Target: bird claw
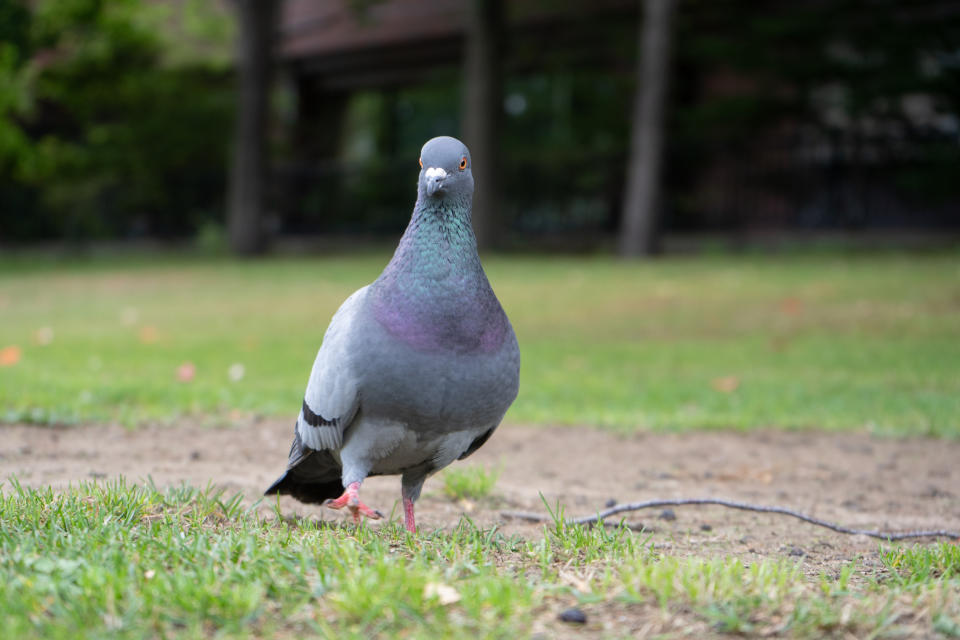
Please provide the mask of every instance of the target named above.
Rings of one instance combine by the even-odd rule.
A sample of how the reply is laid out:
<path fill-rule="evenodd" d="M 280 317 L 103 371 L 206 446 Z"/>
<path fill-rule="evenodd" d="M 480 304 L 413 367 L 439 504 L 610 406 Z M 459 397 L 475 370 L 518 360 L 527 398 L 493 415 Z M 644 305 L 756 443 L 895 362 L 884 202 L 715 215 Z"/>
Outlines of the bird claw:
<path fill-rule="evenodd" d="M 358 486 L 350 485 L 339 498 L 333 499 L 328 499 L 323 502 L 322 506 L 333 509 L 338 510 L 345 507 L 350 510 L 355 522 L 359 523 L 361 515 L 374 520 L 382 519 L 384 516 L 380 511 L 369 507 L 360 501 L 358 495 Z"/>

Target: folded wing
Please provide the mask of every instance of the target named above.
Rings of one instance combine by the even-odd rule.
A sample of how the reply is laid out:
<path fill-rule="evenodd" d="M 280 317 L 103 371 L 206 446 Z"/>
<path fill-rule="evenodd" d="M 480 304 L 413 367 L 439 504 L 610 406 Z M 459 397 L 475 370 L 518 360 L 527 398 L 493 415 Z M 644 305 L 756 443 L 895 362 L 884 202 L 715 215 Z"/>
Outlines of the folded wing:
<path fill-rule="evenodd" d="M 359 405 L 358 388 L 352 364 L 350 330 L 368 288 L 364 287 L 349 297 L 332 318 L 313 366 L 296 426 L 297 432 L 304 448 L 320 451 L 339 449 L 342 445 L 344 433 L 356 414 Z"/>

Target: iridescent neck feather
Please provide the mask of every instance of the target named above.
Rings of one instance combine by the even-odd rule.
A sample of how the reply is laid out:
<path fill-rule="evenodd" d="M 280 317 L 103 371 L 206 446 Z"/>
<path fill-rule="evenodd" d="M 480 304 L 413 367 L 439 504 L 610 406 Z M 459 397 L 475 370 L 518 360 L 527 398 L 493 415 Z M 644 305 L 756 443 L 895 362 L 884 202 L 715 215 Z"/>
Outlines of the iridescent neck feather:
<path fill-rule="evenodd" d="M 439 200 L 426 198 L 420 193 L 410 222 L 389 264 L 371 288 L 372 307 L 376 320 L 391 334 L 419 351 L 490 352 L 500 348 L 507 334 L 507 319 L 489 284 L 480 262 L 470 218 L 470 198 Z"/>

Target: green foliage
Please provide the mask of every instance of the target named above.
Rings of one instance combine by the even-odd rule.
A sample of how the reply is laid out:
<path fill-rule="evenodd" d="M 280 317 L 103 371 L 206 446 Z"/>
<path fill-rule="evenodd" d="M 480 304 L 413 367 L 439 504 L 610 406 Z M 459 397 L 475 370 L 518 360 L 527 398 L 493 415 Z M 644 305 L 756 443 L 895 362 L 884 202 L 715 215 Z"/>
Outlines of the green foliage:
<path fill-rule="evenodd" d="M 475 500 L 487 497 L 493 489 L 500 474 L 499 469 L 490 470 L 478 465 L 472 466 L 454 466 L 444 470 L 442 476 L 444 493 L 453 500 L 470 499 Z"/>
<path fill-rule="evenodd" d="M 853 186 L 866 175 L 879 184 L 900 189 L 898 195 L 918 203 L 945 202 L 957 193 L 950 175 L 960 158 L 956 130 L 932 125 L 937 118 L 955 119 L 960 110 L 957 52 L 960 47 L 960 23 L 955 15 L 942 15 L 920 3 L 906 5 L 895 0 L 848 0 L 840 2 L 770 3 L 762 7 L 748 0 L 695 1 L 677 14 L 677 66 L 686 72 L 677 74 L 671 138 L 675 164 L 708 168 L 716 158 L 735 165 L 732 158 L 765 150 L 767 155 L 749 155 L 749 186 L 781 195 L 797 196 L 808 176 L 800 162 L 789 166 L 795 173 L 778 186 L 771 175 L 784 169 L 777 164 L 805 146 L 829 150 L 835 179 L 848 181 Z M 932 117 L 918 119 L 909 113 L 908 102 L 918 97 L 928 99 Z M 791 138 L 780 137 L 782 148 L 770 148 L 779 126 L 793 132 Z M 688 185 L 698 172 L 694 171 L 680 178 Z M 832 168 L 820 163 L 820 171 Z"/>
<path fill-rule="evenodd" d="M 490 258 L 485 262 L 489 276 L 517 331 L 522 351 L 520 395 L 505 419 L 510 423 L 593 425 L 622 430 L 797 428 L 858 429 L 897 434 L 960 435 L 960 343 L 956 321 L 957 277 L 955 254 L 843 256 L 827 253 L 795 256 L 675 258 L 640 265 L 605 259 Z M 222 421 L 230 411 L 286 416 L 299 407 L 305 381 L 329 317 L 350 293 L 373 280 L 388 260 L 387 252 L 317 259 L 274 259 L 247 263 L 185 256 L 129 257 L 59 261 L 30 254 L 0 262 L 0 347 L 20 345 L 23 359 L 14 366 L 0 367 L 0 421 L 119 420 L 130 423 L 198 414 Z M 175 371 L 185 361 L 196 365 L 195 379 L 180 383 Z M 46 326 L 53 331 L 53 342 L 41 344 L 36 333 Z M 234 363 L 243 364 L 245 376 L 233 380 L 227 372 Z"/>
<path fill-rule="evenodd" d="M 658 625 L 672 633 L 681 628 L 696 637 L 727 633 L 803 637 L 955 634 L 960 606 L 956 574 L 915 574 L 908 585 L 879 577 L 849 564 L 837 578 L 807 578 L 801 565 L 781 559 L 761 559 L 748 564 L 734 557 L 701 558 L 664 556 L 628 529 L 569 525 L 557 520 L 527 540 L 474 526 L 468 519 L 448 530 L 408 534 L 398 522 L 356 527 L 288 517 L 210 488 L 137 486 L 122 479 L 106 483 L 83 483 L 60 492 L 24 487 L 11 478 L 0 493 L 0 632 L 3 638 L 282 637 L 364 638 L 374 637 L 521 638 L 540 628 L 553 638 L 569 632 L 555 621 L 556 613 L 574 602 L 613 637 L 627 637 L 644 625 Z M 906 558 L 938 558 L 950 556 L 949 545 L 883 550 L 885 564 L 903 566 Z"/>
<path fill-rule="evenodd" d="M 75 238 L 179 233 L 192 229 L 218 207 L 225 189 L 226 154 L 233 105 L 229 74 L 224 67 L 181 58 L 176 65 L 165 61 L 164 16 L 138 0 L 46 0 L 31 4 L 18 29 L 20 44 L 3 43 L 0 53 L 0 169 L 0 233 L 8 238 L 57 235 Z"/>
<path fill-rule="evenodd" d="M 892 571 L 892 580 L 906 584 L 923 583 L 933 580 L 945 580 L 960 583 L 960 546 L 956 542 L 952 543 L 943 542 L 933 546 L 891 547 L 880 550 L 882 562 Z"/>
<path fill-rule="evenodd" d="M 535 599 L 533 588 L 507 573 L 500 574 L 490 555 L 500 546 L 516 544 L 467 526 L 451 534 L 424 536 L 423 542 L 409 543 L 405 532 L 396 524 L 373 530 L 334 527 L 311 521 L 289 523 L 267 520 L 219 492 L 181 487 L 162 492 L 120 481 L 103 485 L 83 484 L 62 494 L 22 488 L 14 482 L 12 490 L 0 495 L 0 579 L 0 636 L 11 638 L 142 637 L 146 636 L 211 637 L 275 637 L 277 633 L 326 637 L 369 637 L 413 630 L 430 637 L 510 637 L 528 616 Z M 477 545 L 483 552 L 477 564 L 463 556 L 461 550 Z"/>

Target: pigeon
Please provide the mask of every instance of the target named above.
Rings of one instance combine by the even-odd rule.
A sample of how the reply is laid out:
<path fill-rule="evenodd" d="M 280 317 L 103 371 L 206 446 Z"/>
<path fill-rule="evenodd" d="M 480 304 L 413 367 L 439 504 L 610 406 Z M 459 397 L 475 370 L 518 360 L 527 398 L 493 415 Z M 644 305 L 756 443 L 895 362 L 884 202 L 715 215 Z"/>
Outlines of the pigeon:
<path fill-rule="evenodd" d="M 444 135 L 427 141 L 421 151 L 417 198 L 410 221 L 393 256 L 377 280 L 353 293 L 332 317 L 316 357 L 295 426 L 286 471 L 264 494 L 291 495 L 303 503 L 319 503 L 332 509 L 348 508 L 357 524 L 362 516 L 377 520 L 383 514 L 360 501 L 359 490 L 365 478 L 376 475 L 401 475 L 401 493 L 406 530 L 416 532 L 414 507 L 427 477 L 455 461 L 471 455 L 489 439 L 518 393 L 520 357 L 516 335 L 482 268 L 471 220 L 474 185 L 470 152 L 461 141 Z"/>

